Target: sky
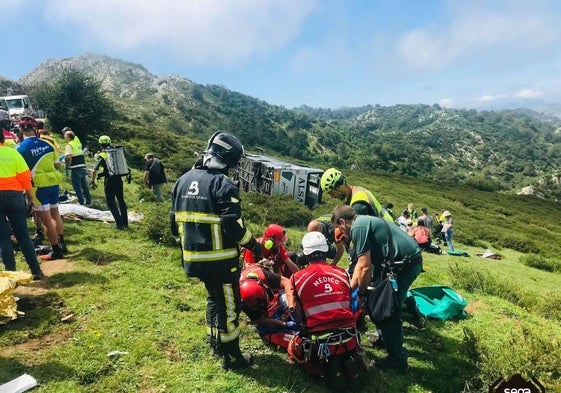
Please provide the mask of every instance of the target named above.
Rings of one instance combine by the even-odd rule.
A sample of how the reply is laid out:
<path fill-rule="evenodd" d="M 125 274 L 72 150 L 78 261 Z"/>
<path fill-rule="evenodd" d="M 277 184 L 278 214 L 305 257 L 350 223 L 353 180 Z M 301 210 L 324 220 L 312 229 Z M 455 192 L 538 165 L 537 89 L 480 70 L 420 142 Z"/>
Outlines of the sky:
<path fill-rule="evenodd" d="M 363 0 L 6 0 L 1 0 L 4 20 L 0 27 L 4 51 L 0 56 L 0 76 L 16 81 L 46 60 L 79 56 L 88 53 L 97 53 L 142 65 L 155 75 L 177 75 L 201 84 L 216 84 L 288 109 L 302 105 L 326 108 L 352 107 L 366 105 L 423 104 L 462 108 L 480 108 L 486 105 L 510 105 L 535 102 L 561 103 L 561 1 L 553 0 Z"/>

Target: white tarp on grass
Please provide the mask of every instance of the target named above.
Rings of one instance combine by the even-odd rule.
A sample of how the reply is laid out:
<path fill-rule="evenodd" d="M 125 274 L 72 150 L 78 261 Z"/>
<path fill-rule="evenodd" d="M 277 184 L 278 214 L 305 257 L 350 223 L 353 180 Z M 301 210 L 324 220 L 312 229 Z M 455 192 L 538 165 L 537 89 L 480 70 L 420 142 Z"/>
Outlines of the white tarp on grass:
<path fill-rule="evenodd" d="M 104 210 L 104 211 L 87 207 L 82 205 L 70 203 L 63 204 L 59 204 L 59 212 L 61 216 L 71 216 L 73 215 L 83 219 L 89 220 L 93 220 L 105 222 L 115 222 L 114 218 L 109 210 Z M 128 212 L 128 222 L 137 222 L 143 219 L 142 213 Z"/>

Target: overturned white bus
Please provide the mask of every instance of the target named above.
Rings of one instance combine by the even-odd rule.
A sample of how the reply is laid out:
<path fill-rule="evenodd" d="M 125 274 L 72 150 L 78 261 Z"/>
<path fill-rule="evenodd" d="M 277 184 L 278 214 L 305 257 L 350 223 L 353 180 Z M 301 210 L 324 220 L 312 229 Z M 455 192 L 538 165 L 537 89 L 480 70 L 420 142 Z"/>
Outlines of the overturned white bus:
<path fill-rule="evenodd" d="M 263 155 L 246 154 L 240 160 L 237 166 L 230 172 L 230 176 L 240 184 L 240 189 L 249 192 L 257 192 L 269 195 L 286 194 L 292 195 L 294 199 L 305 204 L 311 208 L 321 202 L 321 192 L 320 181 L 323 170 L 287 162 L 274 158 Z"/>

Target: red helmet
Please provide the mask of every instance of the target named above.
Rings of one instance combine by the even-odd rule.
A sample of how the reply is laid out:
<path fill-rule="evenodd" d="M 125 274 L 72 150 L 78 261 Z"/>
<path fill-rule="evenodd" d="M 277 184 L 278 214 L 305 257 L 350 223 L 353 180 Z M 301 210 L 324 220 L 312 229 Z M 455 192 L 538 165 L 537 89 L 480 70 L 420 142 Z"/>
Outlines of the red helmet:
<path fill-rule="evenodd" d="M 273 245 L 279 246 L 285 243 L 287 238 L 286 231 L 283 227 L 277 224 L 270 224 L 265 230 L 263 234 L 263 240 L 265 248 L 271 249 Z M 272 239 L 272 244 L 268 243 L 272 246 L 267 247 L 267 241 Z"/>
<path fill-rule="evenodd" d="M 267 295 L 265 290 L 258 280 L 252 279 L 247 279 L 240 284 L 240 294 L 241 298 L 245 305 L 251 308 L 258 308 L 267 303 Z"/>
<path fill-rule="evenodd" d="M 37 122 L 34 117 L 27 115 L 23 115 L 25 116 L 21 116 L 18 122 L 19 127 L 22 128 L 37 128 Z"/>

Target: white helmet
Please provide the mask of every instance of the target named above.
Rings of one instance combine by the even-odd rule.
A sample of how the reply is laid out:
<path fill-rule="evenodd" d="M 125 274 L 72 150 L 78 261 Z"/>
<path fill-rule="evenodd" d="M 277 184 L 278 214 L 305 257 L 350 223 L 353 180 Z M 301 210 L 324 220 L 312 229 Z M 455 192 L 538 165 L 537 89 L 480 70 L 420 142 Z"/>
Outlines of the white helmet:
<path fill-rule="evenodd" d="M 317 251 L 325 253 L 328 252 L 329 249 L 326 238 L 321 232 L 316 231 L 312 231 L 307 233 L 302 239 L 303 255 L 310 255 Z"/>

